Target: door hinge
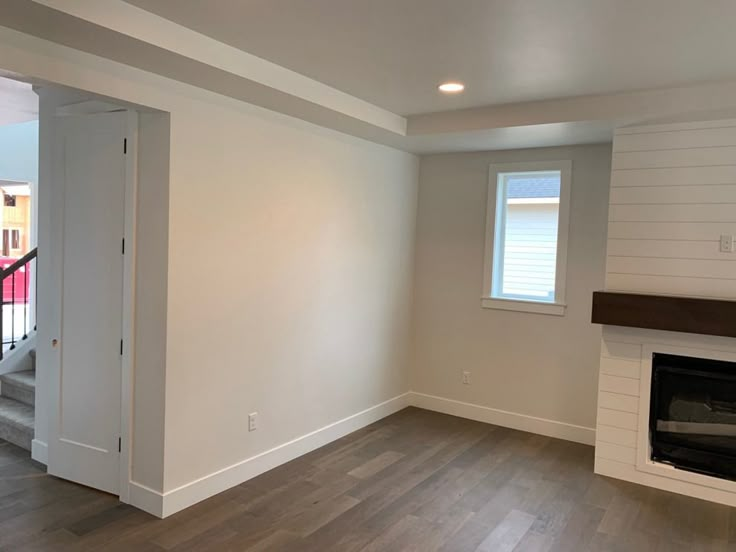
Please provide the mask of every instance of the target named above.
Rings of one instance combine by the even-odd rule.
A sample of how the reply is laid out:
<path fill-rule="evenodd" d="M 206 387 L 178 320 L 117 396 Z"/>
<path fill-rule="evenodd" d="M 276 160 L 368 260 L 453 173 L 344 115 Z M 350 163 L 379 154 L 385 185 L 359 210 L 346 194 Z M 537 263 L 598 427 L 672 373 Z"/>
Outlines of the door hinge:
<path fill-rule="evenodd" d="M 120 343 L 120 354 L 122 357 L 123 353 L 123 341 L 121 338 Z"/>
<path fill-rule="evenodd" d="M 124 256 L 125 252 L 125 240 L 123 237 L 122 242 L 122 253 Z"/>
<path fill-rule="evenodd" d="M 118 451 L 120 454 L 121 450 L 121 437 L 119 437 L 118 442 Z"/>
<path fill-rule="evenodd" d="M 124 141 L 124 154 L 127 154 L 127 138 L 125 138 Z"/>

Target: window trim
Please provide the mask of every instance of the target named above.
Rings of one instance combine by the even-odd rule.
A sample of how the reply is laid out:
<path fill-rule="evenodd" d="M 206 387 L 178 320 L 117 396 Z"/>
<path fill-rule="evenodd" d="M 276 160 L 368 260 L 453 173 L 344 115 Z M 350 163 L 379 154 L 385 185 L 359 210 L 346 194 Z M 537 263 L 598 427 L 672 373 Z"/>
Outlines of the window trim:
<path fill-rule="evenodd" d="M 564 316 L 566 309 L 566 285 L 570 208 L 570 199 L 572 180 L 572 160 L 555 160 L 553 161 L 542 161 L 492 164 L 489 168 L 486 222 L 483 285 L 481 300 L 481 307 L 487 308 Z M 495 237 L 499 212 L 503 215 L 506 211 L 499 209 L 497 198 L 499 188 L 498 177 L 499 173 L 516 172 L 539 172 L 542 171 L 560 171 L 560 193 L 558 217 L 557 251 L 555 273 L 555 302 L 505 298 L 493 296 L 493 275 L 498 265 L 498 256 L 496 250 Z"/>

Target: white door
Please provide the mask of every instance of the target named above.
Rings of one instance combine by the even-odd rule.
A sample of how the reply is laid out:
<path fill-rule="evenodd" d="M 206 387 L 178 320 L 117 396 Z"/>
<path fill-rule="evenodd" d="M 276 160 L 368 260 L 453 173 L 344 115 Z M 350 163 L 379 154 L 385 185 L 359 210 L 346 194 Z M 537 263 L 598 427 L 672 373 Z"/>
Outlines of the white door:
<path fill-rule="evenodd" d="M 58 201 L 52 208 L 60 234 L 53 239 L 54 247 L 62 248 L 55 257 L 61 265 L 60 302 L 57 306 L 58 340 L 50 384 L 49 474 L 119 495 L 121 404 L 121 352 L 123 292 L 123 250 L 126 168 L 124 148 L 126 112 L 58 117 L 54 142 L 53 195 Z"/>

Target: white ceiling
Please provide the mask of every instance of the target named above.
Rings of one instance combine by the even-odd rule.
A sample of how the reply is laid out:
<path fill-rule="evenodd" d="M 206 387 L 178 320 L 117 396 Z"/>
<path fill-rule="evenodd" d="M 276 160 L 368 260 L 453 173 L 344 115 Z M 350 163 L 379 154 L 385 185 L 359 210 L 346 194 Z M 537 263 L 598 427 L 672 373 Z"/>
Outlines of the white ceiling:
<path fill-rule="evenodd" d="M 0 77 L 0 126 L 30 121 L 38 119 L 38 97 L 33 91 L 31 85 L 26 83 Z"/>
<path fill-rule="evenodd" d="M 298 72 L 401 115 L 574 96 L 674 86 L 736 78 L 735 0 L 208 0 L 126 0 L 135 5 L 228 44 Z M 443 96 L 435 90 L 438 83 L 453 78 L 467 83 L 466 93 L 453 97 Z"/>

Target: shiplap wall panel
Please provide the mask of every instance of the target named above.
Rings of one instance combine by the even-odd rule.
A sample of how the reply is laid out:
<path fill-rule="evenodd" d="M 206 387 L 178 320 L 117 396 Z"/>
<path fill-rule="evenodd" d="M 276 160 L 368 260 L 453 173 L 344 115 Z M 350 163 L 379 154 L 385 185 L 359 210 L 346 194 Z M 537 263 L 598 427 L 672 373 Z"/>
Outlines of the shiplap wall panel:
<path fill-rule="evenodd" d="M 636 448 L 638 432 L 631 430 L 603 425 L 598 425 L 596 437 L 598 441 L 620 445 L 632 448 Z"/>
<path fill-rule="evenodd" d="M 622 257 L 609 256 L 608 261 L 608 271 L 612 273 L 664 276 L 668 277 L 672 276 L 692 278 L 704 277 L 720 279 L 730 279 L 736 277 L 736 260 L 705 260 L 668 258 Z"/>
<path fill-rule="evenodd" d="M 707 185 L 698 185 L 656 186 L 645 186 L 619 187 L 611 189 L 610 196 L 610 205 L 638 204 L 653 204 L 657 205 L 666 204 L 715 204 L 732 202 L 736 196 L 736 184 L 727 184 Z"/>
<path fill-rule="evenodd" d="M 627 360 L 607 358 L 603 357 L 601 361 L 600 369 L 602 374 L 604 374 L 628 378 L 639 379 L 640 375 L 640 361 Z"/>
<path fill-rule="evenodd" d="M 714 128 L 700 128 L 680 130 L 666 130 L 658 132 L 649 132 L 637 134 L 622 134 L 617 136 L 614 152 L 623 152 L 653 150 L 696 148 L 727 146 L 736 146 L 736 126 L 725 126 Z"/>
<path fill-rule="evenodd" d="M 603 408 L 599 408 L 597 421 L 598 425 L 602 425 L 635 431 L 637 430 L 638 424 L 638 416 L 637 414 L 620 411 L 616 411 Z"/>
<path fill-rule="evenodd" d="M 630 128 L 617 131 L 614 141 L 612 188 L 610 198 L 606 290 L 736 299 L 736 254 L 720 252 L 719 239 L 721 234 L 736 235 L 736 120 L 725 120 Z"/>
<path fill-rule="evenodd" d="M 603 408 L 637 414 L 639 409 L 639 398 L 633 396 L 614 393 L 604 391 L 600 391 L 598 403 L 599 408 Z"/>
<path fill-rule="evenodd" d="M 732 165 L 736 157 L 736 146 L 724 146 L 720 147 L 673 149 L 634 151 L 613 153 L 613 170 L 656 168 L 699 167 L 717 165 Z"/>
<path fill-rule="evenodd" d="M 608 272 L 606 282 L 606 288 L 611 291 L 673 295 L 710 298 L 733 299 L 736 295 L 736 280 L 730 279 L 702 278 L 695 278 L 630 274 L 621 274 Z"/>
<path fill-rule="evenodd" d="M 709 204 L 696 203 L 690 204 L 667 204 L 669 203 L 634 205 L 610 205 L 609 212 L 609 220 L 613 222 L 727 222 L 736 223 L 736 202 L 731 203 Z M 667 200 L 666 194 L 663 194 L 663 201 Z"/>
<path fill-rule="evenodd" d="M 641 239 L 637 240 L 615 239 L 609 239 L 607 253 L 608 257 L 641 257 L 653 259 L 662 258 L 681 258 L 711 260 L 724 259 L 724 254 L 720 252 L 719 241 L 697 241 Z"/>
<path fill-rule="evenodd" d="M 599 378 L 599 389 L 602 391 L 613 393 L 634 396 L 639 396 L 639 382 L 638 380 L 605 374 L 601 374 Z"/>
<path fill-rule="evenodd" d="M 611 188 L 626 187 L 684 186 L 693 185 L 713 185 L 736 184 L 736 160 L 732 160 L 732 165 L 720 166 L 688 167 L 617 170 L 612 171 Z"/>
<path fill-rule="evenodd" d="M 636 465 L 636 450 L 635 448 L 599 441 L 597 440 L 595 454 L 598 457 L 630 465 Z"/>
<path fill-rule="evenodd" d="M 624 127 L 617 129 L 616 133 L 621 136 L 635 134 L 646 134 L 704 129 L 730 127 L 736 127 L 736 119 L 713 119 L 715 120 L 697 121 L 690 121 L 675 123 L 664 123 L 641 126 L 634 126 Z"/>
<path fill-rule="evenodd" d="M 736 234 L 736 223 L 696 222 L 682 222 L 674 223 L 652 222 L 609 222 L 608 229 L 608 239 L 649 240 L 681 240 L 711 242 L 709 241 L 718 241 L 721 234 Z"/>
<path fill-rule="evenodd" d="M 601 339 L 601 356 L 612 359 L 618 359 L 639 362 L 641 355 L 641 345 L 637 344 L 607 340 Z"/>

